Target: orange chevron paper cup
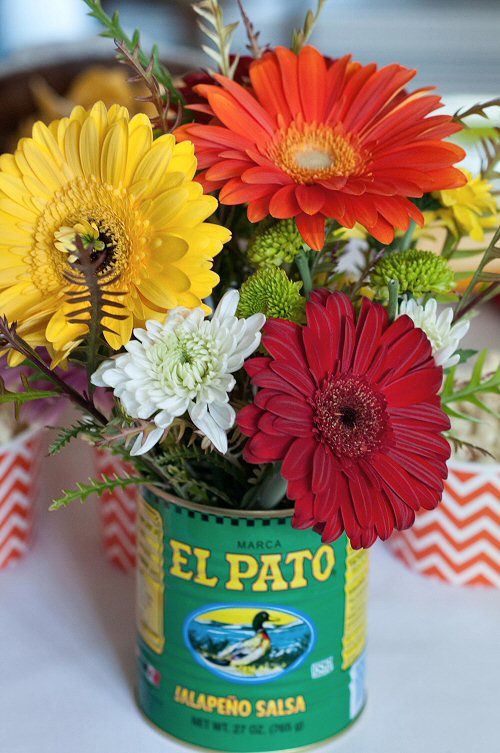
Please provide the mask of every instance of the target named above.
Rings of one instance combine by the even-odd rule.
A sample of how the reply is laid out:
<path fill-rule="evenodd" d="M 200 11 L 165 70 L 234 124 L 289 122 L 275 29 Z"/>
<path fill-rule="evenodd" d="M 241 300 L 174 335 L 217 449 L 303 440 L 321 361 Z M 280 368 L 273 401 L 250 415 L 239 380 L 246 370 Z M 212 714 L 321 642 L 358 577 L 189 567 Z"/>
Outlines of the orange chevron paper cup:
<path fill-rule="evenodd" d="M 112 563 L 125 572 L 131 572 L 135 569 L 136 523 L 138 492 L 135 486 L 122 487 L 101 495 L 100 500 L 103 548 L 106 556 Z M 122 477 L 127 474 L 136 475 L 135 469 L 120 458 L 102 450 L 95 450 L 95 464 L 98 477 Z"/>
<path fill-rule="evenodd" d="M 419 512 L 412 529 L 394 534 L 387 543 L 392 552 L 411 569 L 425 575 L 435 577 L 454 585 L 467 586 L 481 585 L 500 588 L 500 464 L 485 464 L 451 460 L 449 464 L 449 476 L 445 486 L 442 501 L 435 510 Z"/>
<path fill-rule="evenodd" d="M 31 545 L 36 521 L 36 505 L 39 489 L 39 474 L 42 452 L 42 429 L 29 429 L 15 437 L 12 441 L 0 448 L 0 568 L 11 566 L 25 555 Z"/>

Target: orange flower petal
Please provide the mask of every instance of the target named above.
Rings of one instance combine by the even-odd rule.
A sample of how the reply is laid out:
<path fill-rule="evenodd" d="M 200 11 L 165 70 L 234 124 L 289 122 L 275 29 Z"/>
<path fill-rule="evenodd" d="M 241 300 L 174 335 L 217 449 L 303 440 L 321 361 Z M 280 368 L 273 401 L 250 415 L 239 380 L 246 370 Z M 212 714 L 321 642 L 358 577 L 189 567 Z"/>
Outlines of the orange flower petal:
<path fill-rule="evenodd" d="M 288 92 L 286 96 L 283 89 L 280 67 L 277 57 L 271 54 L 265 54 L 264 56 L 253 63 L 250 70 L 250 78 L 254 92 L 266 111 L 276 117 L 279 113 L 285 121 L 287 126 L 293 118 L 287 100 Z"/>
<path fill-rule="evenodd" d="M 248 220 L 253 223 L 260 221 L 269 215 L 269 208 L 270 198 L 269 194 L 262 197 L 254 200 L 250 202 L 247 212 Z"/>
<path fill-rule="evenodd" d="M 209 188 L 222 186 L 221 201 L 230 204 L 247 203 L 250 221 L 262 220 L 267 213 L 279 219 L 295 217 L 302 233 L 312 247 L 319 248 L 324 235 L 325 217 L 331 217 L 348 227 L 359 221 L 382 242 L 390 242 L 394 227 L 407 228 L 411 219 L 421 223 L 421 213 L 408 199 L 435 190 L 462 186 L 465 176 L 452 165 L 462 159 L 463 152 L 458 146 L 442 141 L 461 127 L 448 116 L 431 114 L 442 104 L 440 98 L 425 87 L 406 95 L 404 88 L 416 73 L 399 65 L 383 66 L 354 64 L 348 56 L 329 64 L 313 47 L 307 46 L 297 55 L 282 46 L 250 64 L 251 91 L 223 77 L 215 78 L 221 86 L 201 85 L 195 91 L 207 98 L 213 114 L 222 124 L 184 126 L 177 132 L 194 142 L 200 167 L 207 170 L 198 177 Z"/>
<path fill-rule="evenodd" d="M 246 139 L 250 139 L 255 142 L 265 143 L 269 138 L 273 131 L 266 128 L 266 122 L 259 122 L 228 93 L 217 87 L 207 87 L 211 89 L 209 96 L 209 102 L 215 114 L 227 128 Z M 205 130 L 211 126 L 204 126 Z"/>
<path fill-rule="evenodd" d="M 365 197 L 361 198 L 356 196 L 351 196 L 345 199 L 346 213 L 351 215 L 354 220 L 365 226 L 374 225 L 377 223 L 378 217 L 378 211 L 377 213 L 378 202 L 376 206 L 374 199 L 370 197 Z M 407 220 L 407 214 L 403 215 Z"/>
<path fill-rule="evenodd" d="M 276 168 L 270 163 L 268 167 L 258 166 L 247 169 L 241 176 L 243 182 L 252 184 L 261 183 L 269 183 L 281 185 L 285 185 L 290 183 L 290 178 L 283 171 Z"/>
<path fill-rule="evenodd" d="M 248 161 L 238 160 L 227 160 L 217 163 L 209 168 L 206 172 L 206 178 L 210 181 L 224 181 L 238 176 L 248 167 L 249 163 Z"/>
<path fill-rule="evenodd" d="M 327 92 L 327 97 L 325 105 L 326 114 L 329 114 L 332 108 L 340 99 L 342 90 L 346 82 L 346 73 L 351 60 L 351 55 L 346 55 L 333 63 L 328 70 L 325 87 Z"/>
<path fill-rule="evenodd" d="M 313 249 L 318 251 L 323 248 L 325 240 L 325 217 L 319 214 L 312 216 L 302 213 L 296 217 L 297 227 L 304 241 Z"/>
<path fill-rule="evenodd" d="M 382 243 L 386 244 L 390 244 L 394 239 L 394 227 L 387 222 L 380 214 L 377 223 L 366 228 L 371 235 Z"/>
<path fill-rule="evenodd" d="M 295 118 L 302 111 L 302 105 L 298 81 L 298 59 L 297 55 L 287 48 L 278 46 L 275 50 L 276 57 L 279 63 L 283 89 L 286 94 L 289 109 Z"/>
<path fill-rule="evenodd" d="M 232 179 L 221 189 L 220 196 L 220 201 L 225 204 L 234 205 L 246 203 L 270 194 L 273 189 L 266 185 L 251 185 L 242 183 L 239 179 Z"/>
<path fill-rule="evenodd" d="M 295 195 L 296 185 L 292 183 L 281 188 L 271 197 L 269 208 L 271 216 L 272 216 L 278 219 L 288 219 L 295 216 L 301 211 Z"/>
<path fill-rule="evenodd" d="M 295 195 L 301 210 L 309 215 L 317 214 L 322 208 L 325 202 L 325 189 L 319 186 L 298 185 L 295 190 Z"/>
<path fill-rule="evenodd" d="M 323 56 L 313 46 L 305 46 L 300 52 L 298 60 L 298 80 L 302 104 L 302 111 L 306 122 L 313 122 L 320 123 L 324 120 L 325 110 L 326 74 L 327 74 L 325 61 Z"/>
<path fill-rule="evenodd" d="M 215 75 L 214 77 L 232 97 L 236 104 L 242 108 L 267 132 L 269 136 L 272 136 L 275 126 L 273 119 L 268 112 L 257 99 L 244 88 L 239 85 L 232 80 L 222 75 Z"/>

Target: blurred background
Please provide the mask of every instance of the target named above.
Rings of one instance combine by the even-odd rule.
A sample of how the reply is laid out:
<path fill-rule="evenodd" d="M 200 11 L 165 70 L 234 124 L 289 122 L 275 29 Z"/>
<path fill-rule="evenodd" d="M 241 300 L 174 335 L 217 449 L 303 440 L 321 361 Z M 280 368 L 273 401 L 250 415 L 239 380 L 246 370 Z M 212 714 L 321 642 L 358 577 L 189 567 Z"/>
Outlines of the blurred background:
<path fill-rule="evenodd" d="M 419 68 L 419 84 L 435 84 L 442 94 L 472 93 L 477 97 L 497 93 L 500 88 L 500 0 L 336 0 L 329 0 L 313 39 L 326 55 L 338 56 L 350 50 L 362 63 L 376 60 L 380 63 L 397 62 Z M 0 73 L 9 58 L 19 65 L 43 61 L 73 49 L 75 53 L 108 49 L 111 56 L 112 44 L 108 39 L 96 45 L 95 38 L 98 24 L 86 16 L 83 0 L 0 0 Z M 189 0 L 105 0 L 102 5 L 109 11 L 119 9 L 124 27 L 131 30 L 140 25 L 145 43 L 158 42 L 167 60 L 176 48 L 181 60 L 189 60 L 189 48 L 195 50 L 198 39 L 194 16 Z M 315 5 L 315 0 L 246 0 L 246 8 L 257 28 L 261 30 L 261 40 L 275 43 L 289 43 L 291 28 L 301 25 L 307 8 Z M 227 22 L 238 18 L 236 2 L 225 0 L 224 4 Z M 235 39 L 235 48 L 245 45 L 241 28 Z M 193 52 L 193 62 L 201 60 L 198 52 Z"/>

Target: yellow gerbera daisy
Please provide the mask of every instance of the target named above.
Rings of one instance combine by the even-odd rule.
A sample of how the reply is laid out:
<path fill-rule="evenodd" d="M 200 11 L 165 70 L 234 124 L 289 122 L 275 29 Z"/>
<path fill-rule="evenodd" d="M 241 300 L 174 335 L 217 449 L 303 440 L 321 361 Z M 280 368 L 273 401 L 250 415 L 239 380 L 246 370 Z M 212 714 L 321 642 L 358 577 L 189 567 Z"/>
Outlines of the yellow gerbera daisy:
<path fill-rule="evenodd" d="M 426 225 L 432 222 L 436 222 L 444 226 L 455 236 L 464 234 L 477 241 L 483 241 L 485 230 L 496 228 L 498 224 L 498 209 L 496 200 L 492 193 L 492 185 L 480 176 L 473 177 L 469 171 L 463 170 L 468 180 L 466 185 L 459 188 L 435 192 L 431 195 L 441 203 L 442 208 L 424 213 L 426 220 Z"/>
<path fill-rule="evenodd" d="M 168 310 L 179 305 L 195 308 L 209 295 L 219 278 L 212 270 L 212 259 L 231 236 L 227 229 L 205 221 L 217 208 L 216 198 L 204 195 L 199 183 L 192 181 L 198 165 L 191 142 L 176 143 L 174 135 L 163 135 L 154 141 L 149 117 L 141 113 L 130 119 L 126 108 L 115 105 L 108 111 L 101 101 L 89 111 L 76 106 L 69 117 L 54 121 L 48 127 L 37 121 L 31 138 L 21 139 L 15 154 L 0 156 L 0 311 L 11 321 L 18 321 L 18 332 L 33 346 L 47 346 L 57 364 L 83 339 L 88 329 L 86 323 L 72 324 L 83 304 L 68 299 L 68 294 L 79 290 L 66 276 L 75 274 L 75 235 L 79 235 L 104 256 L 96 274 L 112 283 L 107 286 L 121 306 L 118 312 L 123 318 L 104 317 L 105 337 L 115 351 L 130 340 L 133 326 L 141 326 L 148 319 L 162 320 Z"/>

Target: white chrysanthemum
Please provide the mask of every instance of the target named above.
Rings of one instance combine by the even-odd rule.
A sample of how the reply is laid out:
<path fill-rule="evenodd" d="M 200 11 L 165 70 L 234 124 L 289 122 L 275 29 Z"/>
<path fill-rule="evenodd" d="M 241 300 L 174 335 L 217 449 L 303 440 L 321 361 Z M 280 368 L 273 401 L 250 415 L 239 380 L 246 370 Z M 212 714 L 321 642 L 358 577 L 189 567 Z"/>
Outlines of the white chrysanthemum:
<path fill-rule="evenodd" d="M 398 316 L 406 315 L 410 317 L 416 326 L 424 331 L 430 341 L 434 358 L 437 365 L 447 368 L 459 362 L 460 358 L 456 352 L 460 342 L 467 332 L 470 325 L 469 321 L 463 320 L 456 324 L 452 324 L 454 310 L 450 307 L 443 309 L 438 315 L 436 299 L 431 298 L 424 306 L 413 299 L 407 300 L 405 296 L 400 305 Z"/>
<path fill-rule="evenodd" d="M 156 428 L 149 432 L 144 442 L 142 433 L 134 444 L 130 454 L 143 454 L 158 442 L 173 420 L 187 412 L 195 425 L 222 454 L 227 451 L 227 430 L 234 425 L 235 411 L 229 404 L 229 394 L 236 384 L 232 373 L 242 368 L 245 359 L 260 345 L 260 330 L 265 322 L 265 315 L 256 314 L 246 319 L 238 319 L 235 315 L 239 300 L 239 292 L 232 290 L 224 294 L 211 319 L 206 319 L 202 308 L 189 309 L 181 307 L 172 310 L 163 324 L 156 321 L 148 321 L 145 329 L 134 329 L 135 338 L 125 346 L 127 352 L 103 363 L 91 378 L 94 385 L 111 387 L 127 413 L 133 418 L 146 419 L 153 418 Z"/>

